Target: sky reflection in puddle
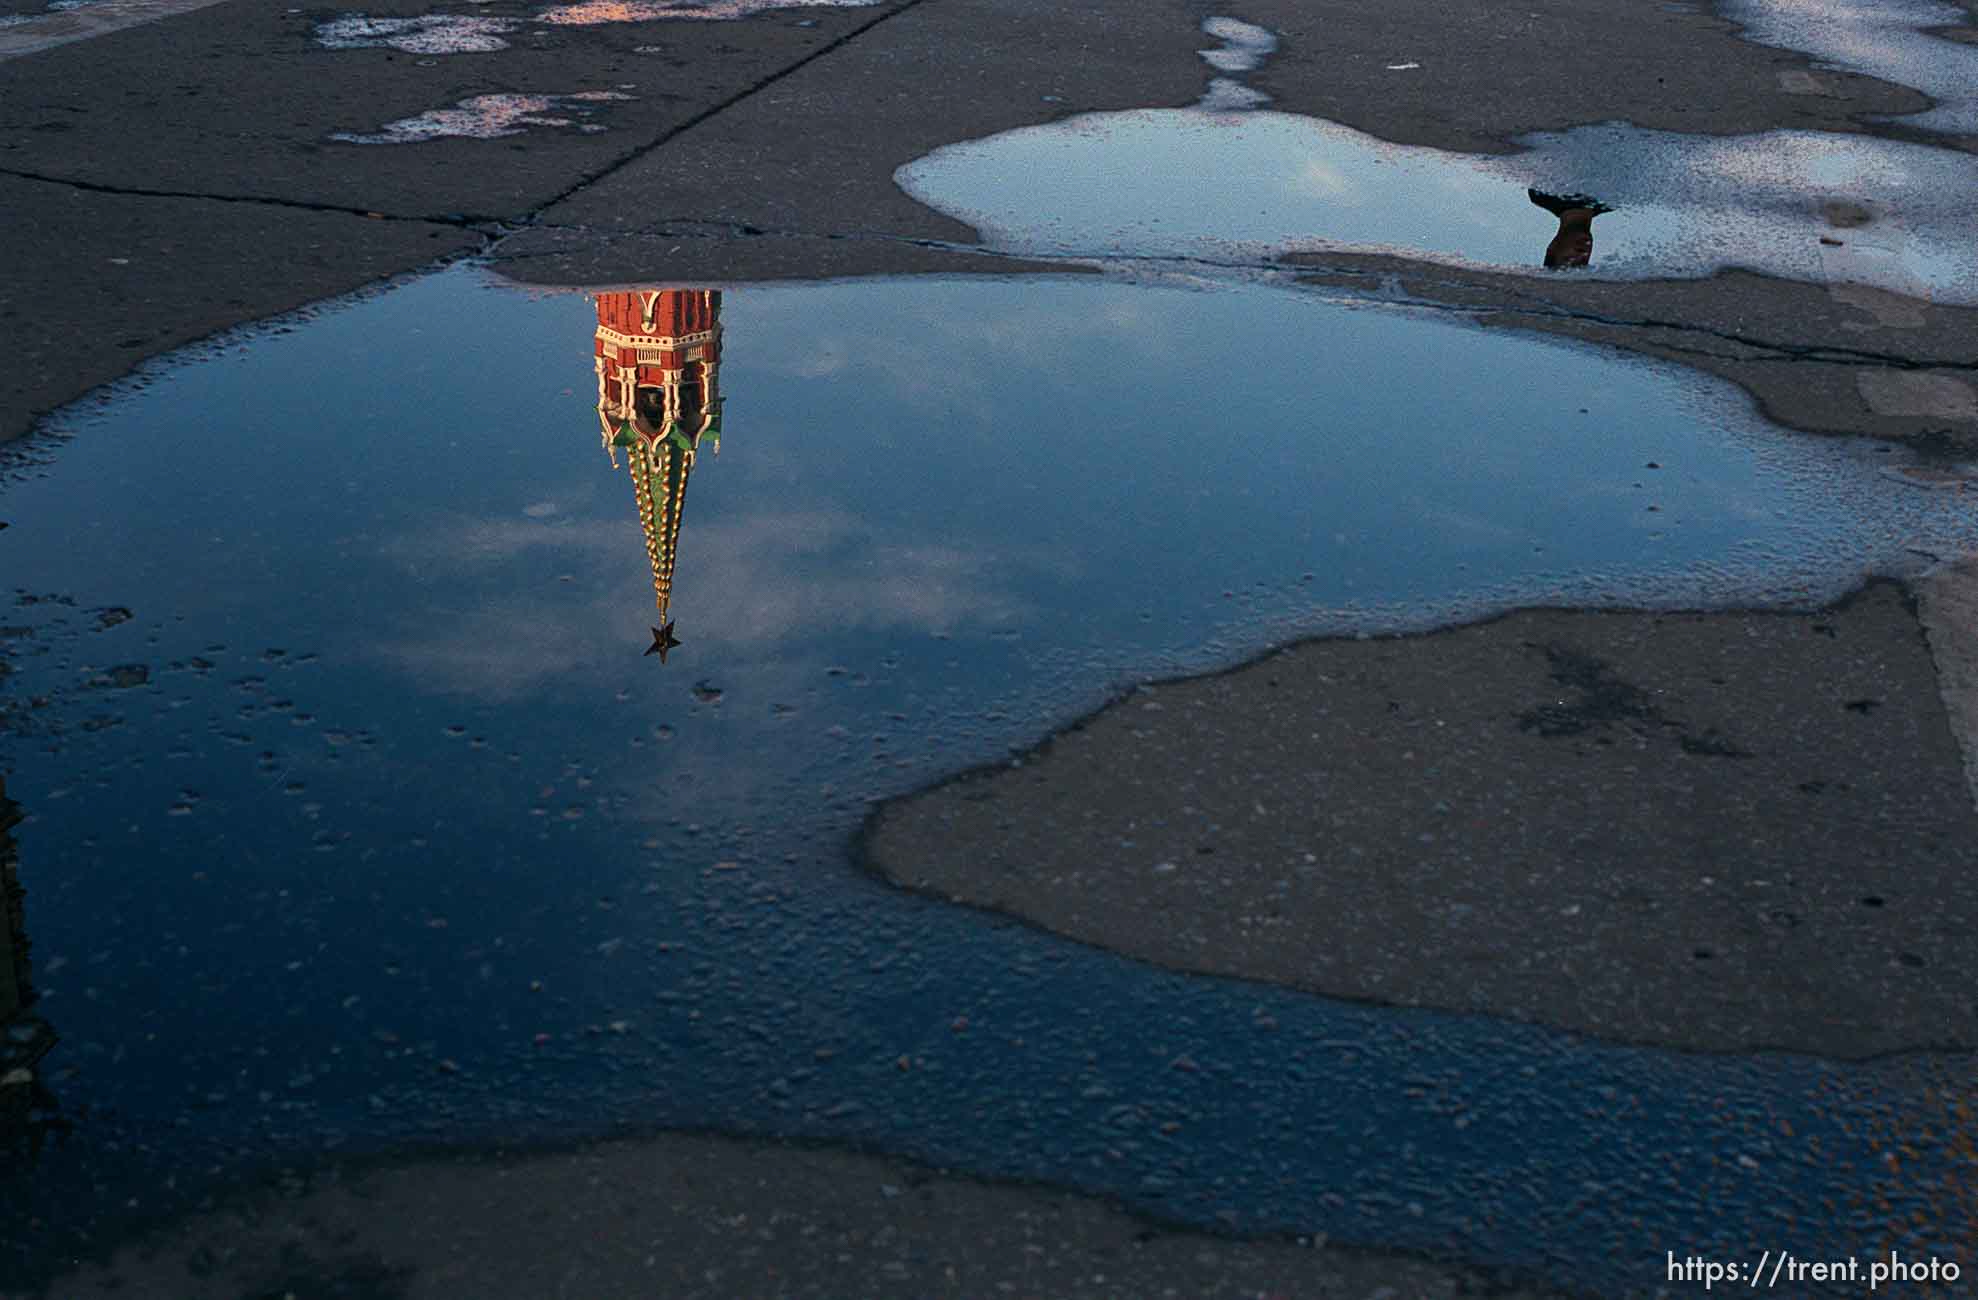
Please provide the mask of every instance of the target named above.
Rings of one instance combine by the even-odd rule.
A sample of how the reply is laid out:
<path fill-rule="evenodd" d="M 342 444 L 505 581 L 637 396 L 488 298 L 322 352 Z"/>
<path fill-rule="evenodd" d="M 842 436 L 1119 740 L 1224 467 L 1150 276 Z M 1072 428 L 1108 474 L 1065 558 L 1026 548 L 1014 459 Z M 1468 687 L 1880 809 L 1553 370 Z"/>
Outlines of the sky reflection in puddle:
<path fill-rule="evenodd" d="M 373 145 L 413 144 L 440 138 L 494 139 L 519 134 L 529 127 L 572 127 L 587 135 L 609 129 L 601 123 L 576 120 L 596 115 L 599 105 L 630 100 L 636 97 L 619 91 L 592 90 L 569 94 L 549 95 L 491 94 L 472 97 L 451 108 L 438 109 L 387 123 L 376 133 L 333 133 L 329 138 L 340 142 Z"/>
<path fill-rule="evenodd" d="M 879 0 L 705 0 L 701 3 L 669 3 L 664 0 L 582 0 L 582 2 L 550 7 L 539 12 L 535 21 L 555 25 L 589 25 L 667 20 L 706 20 L 727 21 L 776 10 L 811 7 L 869 7 Z"/>
<path fill-rule="evenodd" d="M 585 0 L 581 2 L 547 7 L 527 19 L 446 14 L 388 17 L 352 15 L 319 23 L 314 32 L 319 45 L 332 49 L 387 47 L 410 53 L 432 55 L 493 52 L 510 48 L 510 38 L 530 24 L 546 26 L 589 26 L 669 20 L 696 21 L 732 21 L 775 10 L 814 7 L 868 7 L 879 0 L 711 0 L 670 3 L 665 0 Z"/>
<path fill-rule="evenodd" d="M 518 20 L 472 16 L 431 14 L 406 17 L 348 16 L 318 24 L 315 35 L 319 44 L 331 49 L 387 47 L 414 54 L 450 54 L 498 51 L 510 47 L 506 38 L 519 26 Z"/>
<path fill-rule="evenodd" d="M 1497 158 L 1391 144 L 1337 124 L 1283 113 L 1150 109 L 1086 116 L 945 147 L 900 169 L 895 179 L 915 199 L 972 225 L 996 248 L 1025 253 L 1260 258 L 1295 250 L 1386 251 L 1492 267 L 1535 268 L 1557 225 L 1526 199 L 1528 186 L 1558 194 L 1589 193 L 1617 208 L 1595 222 L 1592 273 L 1606 277 L 1694 277 L 1731 265 L 1819 283 L 1835 271 L 1834 247 L 1857 250 L 1844 275 L 1896 291 L 1960 303 L 1978 302 L 1978 245 L 1969 237 L 1978 213 L 1978 156 L 1854 136 L 1784 131 L 1744 137 L 1687 136 L 1610 123 L 1526 138 L 1528 152 Z M 1838 227 L 1832 217 L 1837 203 L 1866 223 Z"/>
<path fill-rule="evenodd" d="M 1820 1199 L 1856 1197 L 1873 1122 L 1895 1123 L 1940 1066 L 1673 1057 L 1483 1020 L 1367 1008 L 1153 971 L 992 919 L 895 895 L 846 868 L 843 848 L 869 800 L 1006 752 L 1134 679 L 1220 663 L 1297 632 L 1404 626 L 1515 602 L 1821 600 L 1922 548 L 1978 543 L 1967 503 L 1891 482 L 1878 449 L 1765 429 L 1732 391 L 1604 354 L 1281 289 L 1155 289 L 1105 281 L 885 282 L 734 290 L 722 297 L 718 354 L 628 336 L 626 311 L 663 318 L 685 298 L 614 297 L 617 366 L 595 364 L 599 310 L 586 296 L 528 297 L 456 269 L 215 351 L 65 422 L 79 437 L 7 488 L 11 568 L 17 600 L 4 738 L 45 1015 L 65 1039 L 43 1065 L 63 1105 L 92 1117 L 42 1172 L 48 1204 L 101 1181 L 116 1204 L 166 1170 L 404 1138 L 548 1135 L 632 1122 L 852 1139 L 972 1169 L 1094 1187 L 1188 1220 L 1442 1249 L 1597 1283 L 1592 1254 L 1631 1280 L 1646 1242 L 1834 1244 Z M 631 416 L 598 403 L 628 372 L 660 390 Z M 1870 1189 L 1913 1206 L 1935 1151 Z M 1819 1161 L 1767 1145 L 1778 1119 L 1829 1142 Z M 696 453 L 640 490 L 628 452 Z M 1129 1134 L 1171 1120 L 1175 1133 L 1142 1147 Z M 644 653 L 669 622 L 679 645 Z"/>

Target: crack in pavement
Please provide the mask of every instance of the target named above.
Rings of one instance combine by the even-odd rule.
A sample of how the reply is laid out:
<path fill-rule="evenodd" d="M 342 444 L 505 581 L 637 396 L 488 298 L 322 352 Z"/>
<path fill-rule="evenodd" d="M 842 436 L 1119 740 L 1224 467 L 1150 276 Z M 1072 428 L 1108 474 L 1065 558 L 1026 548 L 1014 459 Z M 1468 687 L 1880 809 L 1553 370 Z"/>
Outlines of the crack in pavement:
<path fill-rule="evenodd" d="M 483 231 L 504 226 L 510 219 L 490 215 L 458 213 L 420 215 L 382 212 L 357 206 L 259 195 L 235 195 L 120 186 L 0 166 L 0 176 L 26 181 L 121 197 L 161 198 L 275 207 L 304 211 L 350 215 L 376 220 L 443 225 Z"/>

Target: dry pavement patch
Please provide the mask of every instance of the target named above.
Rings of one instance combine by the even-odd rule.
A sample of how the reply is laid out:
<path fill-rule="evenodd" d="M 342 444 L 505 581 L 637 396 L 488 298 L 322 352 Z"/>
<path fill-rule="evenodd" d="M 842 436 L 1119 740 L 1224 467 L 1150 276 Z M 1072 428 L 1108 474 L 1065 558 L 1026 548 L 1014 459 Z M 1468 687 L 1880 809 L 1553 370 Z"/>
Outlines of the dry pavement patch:
<path fill-rule="evenodd" d="M 1505 1300 L 1537 1300 L 1557 1293 L 1513 1287 L 1467 1267 L 1406 1255 L 1287 1241 L 1241 1241 L 1156 1227 L 1096 1199 L 1038 1188 L 985 1183 L 866 1155 L 690 1135 L 669 1135 L 563 1153 L 416 1161 L 300 1183 L 186 1221 L 59 1281 L 46 1294 L 63 1298 L 162 1296 L 199 1300 L 255 1296 L 366 1295 L 405 1300 L 453 1300 L 458 1297 L 665 1296 L 671 1300 L 875 1296 L 968 1298 L 1007 1295 L 1112 1300 L 1253 1300 L 1260 1295 L 1322 1300 L 1391 1296 L 1425 1300 L 1487 1293 Z"/>
<path fill-rule="evenodd" d="M 1332 997 L 1506 1016 L 1614 1039 L 1691 1050 L 1779 1049 L 1854 1058 L 1907 1049 L 1978 1047 L 1978 1007 L 1967 974 L 1978 962 L 1978 820 L 1913 601 L 1885 582 L 1821 613 L 1650 614 L 1527 610 L 1478 625 L 1410 637 L 1308 641 L 1229 673 L 1136 691 L 1014 765 L 987 769 L 881 808 L 867 832 L 868 862 L 890 882 L 955 901 L 1018 915 L 1051 930 L 1168 967 L 1282 983 Z"/>

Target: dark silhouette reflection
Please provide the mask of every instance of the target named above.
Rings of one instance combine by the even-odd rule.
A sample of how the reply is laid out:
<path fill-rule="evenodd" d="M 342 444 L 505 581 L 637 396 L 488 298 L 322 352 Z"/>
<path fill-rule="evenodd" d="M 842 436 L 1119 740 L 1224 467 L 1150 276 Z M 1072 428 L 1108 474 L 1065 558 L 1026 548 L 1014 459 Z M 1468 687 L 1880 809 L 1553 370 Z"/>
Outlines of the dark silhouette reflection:
<path fill-rule="evenodd" d="M 0 779 L 0 913 L 0 1007 L 0 1155 L 8 1165 L 23 1154 L 32 1162 L 50 1131 L 66 1127 L 57 1115 L 54 1099 L 39 1079 L 38 1065 L 56 1043 L 56 1034 L 46 1022 L 29 1012 L 36 998 L 30 977 L 29 945 L 25 933 L 24 891 L 18 880 L 18 849 L 11 830 L 22 818 L 20 807 L 5 795 L 4 779 Z"/>
<path fill-rule="evenodd" d="M 721 293 L 707 290 L 643 290 L 594 295 L 598 322 L 594 341 L 601 437 L 615 467 L 619 449 L 625 450 L 651 567 L 659 621 L 645 655 L 658 654 L 662 663 L 680 642 L 674 635 L 670 599 L 685 493 L 697 454 L 704 443 L 719 453 L 722 402 L 718 387 Z"/>
<path fill-rule="evenodd" d="M 1589 264 L 1593 248 L 1592 222 L 1595 217 L 1615 209 L 1585 194 L 1555 195 L 1528 188 L 1528 197 L 1532 203 L 1555 215 L 1559 222 L 1558 229 L 1545 251 L 1543 264 L 1549 268 L 1581 267 Z"/>

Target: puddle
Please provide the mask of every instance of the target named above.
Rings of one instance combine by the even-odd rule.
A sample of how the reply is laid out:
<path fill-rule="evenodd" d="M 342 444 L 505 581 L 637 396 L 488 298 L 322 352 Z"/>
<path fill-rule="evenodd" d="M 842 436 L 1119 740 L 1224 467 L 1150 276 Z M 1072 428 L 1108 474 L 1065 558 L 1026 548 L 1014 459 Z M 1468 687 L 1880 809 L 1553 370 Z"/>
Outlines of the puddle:
<path fill-rule="evenodd" d="M 657 0 L 586 0 L 586 2 L 552 7 L 539 12 L 536 21 L 554 25 L 589 25 L 671 19 L 690 20 L 736 20 L 763 12 L 794 8 L 825 7 L 869 7 L 880 0 L 708 0 L 704 3 L 662 3 Z"/>
<path fill-rule="evenodd" d="M 453 108 L 432 110 L 417 116 L 386 123 L 377 133 L 334 133 L 328 138 L 342 142 L 372 145 L 408 144 L 447 137 L 489 139 L 518 135 L 529 127 L 574 127 L 581 133 L 597 133 L 608 129 L 604 124 L 576 120 L 596 114 L 598 104 L 630 100 L 636 97 L 617 91 L 588 91 L 562 95 L 487 94 L 464 100 Z"/>
<path fill-rule="evenodd" d="M 521 26 L 517 20 L 454 15 L 424 15 L 398 18 L 346 17 L 319 24 L 315 32 L 318 43 L 329 49 L 388 47 L 414 54 L 450 54 L 496 51 L 510 47 L 505 37 Z"/>
<path fill-rule="evenodd" d="M 1390 143 L 1333 122 L 1257 109 L 1268 98 L 1237 79 L 1276 48 L 1271 32 L 1221 16 L 1202 25 L 1223 47 L 1201 53 L 1218 75 L 1197 107 L 1093 114 L 945 147 L 899 169 L 894 178 L 914 199 L 973 226 L 992 248 L 1030 255 L 1257 261 L 1295 252 L 1386 252 L 1490 269 L 1581 268 L 1604 278 L 1700 278 L 1732 266 L 1815 283 L 1862 285 L 1914 298 L 1978 304 L 1978 250 L 1967 234 L 1978 221 L 1978 157 L 1916 145 L 1816 132 L 1778 131 L 1743 137 L 1694 136 L 1611 123 L 1525 136 L 1515 156 L 1471 155 Z M 1012 174 L 1031 178 L 1020 192 L 1006 184 Z"/>
<path fill-rule="evenodd" d="M 1218 16 L 1204 20 L 1203 31 L 1223 43 L 1217 48 L 1197 52 L 1209 66 L 1221 72 L 1234 74 L 1255 70 L 1277 46 L 1276 36 L 1266 29 L 1229 17 Z M 1213 77 L 1197 108 L 1211 112 L 1232 112 L 1258 108 L 1269 102 L 1269 96 L 1245 84 L 1233 75 Z"/>
<path fill-rule="evenodd" d="M 403 17 L 348 16 L 318 24 L 314 33 L 319 44 L 331 50 L 385 46 L 409 53 L 431 55 L 489 52 L 510 48 L 510 38 L 530 24 L 549 26 L 585 26 L 670 20 L 732 21 L 775 10 L 814 7 L 868 7 L 879 0 L 709 0 L 705 3 L 665 3 L 660 0 L 589 0 L 579 3 L 551 6 L 526 19 L 437 14 Z"/>
<path fill-rule="evenodd" d="M 1931 97 L 1936 105 L 1926 112 L 1887 118 L 1907 126 L 1956 134 L 1978 134 L 1978 48 L 1929 34 L 1927 28 L 1972 24 L 1972 14 L 1958 5 L 1931 0 L 1718 0 L 1718 11 L 1744 28 L 1740 35 L 1753 42 L 1807 54 L 1827 64 L 1915 89 Z"/>
<path fill-rule="evenodd" d="M 11 588 L 0 735 L 31 909 L 39 1011 L 64 1037 L 40 1068 L 78 1132 L 42 1159 L 34 1192 L 43 1223 L 85 1230 L 203 1193 L 194 1171 L 414 1140 L 507 1140 L 668 1125 L 855 1142 L 956 1168 L 1088 1187 L 1160 1215 L 1237 1232 L 1303 1231 L 1479 1258 L 1581 1287 L 1634 1287 L 1668 1241 L 1728 1257 L 1759 1239 L 1816 1253 L 1849 1236 L 1822 1204 L 1890 1203 L 1859 1223 L 1863 1243 L 1929 1207 L 1940 1151 L 1885 1168 L 1874 1134 L 1913 1135 L 1914 1089 L 1957 1085 L 1970 1063 L 1681 1057 L 1481 1019 L 1387 1011 L 1157 971 L 1012 925 L 883 890 L 844 861 L 868 802 L 1010 752 L 1129 681 L 1225 663 L 1297 633 L 1412 627 L 1528 601 L 1675 605 L 1826 600 L 1871 571 L 1978 544 L 1970 498 L 1889 480 L 1892 450 L 1771 430 L 1730 387 L 1586 349 L 1281 287 L 1157 288 L 1097 279 L 888 282 L 539 296 L 493 287 L 462 267 L 156 369 L 105 407 L 66 414 L 67 444 L 29 443 L 6 495 Z M 1752 1144 L 1783 1123 L 1818 1146 Z"/>
<path fill-rule="evenodd" d="M 1229 73 L 1251 71 L 1261 66 L 1264 59 L 1277 48 L 1277 38 L 1269 30 L 1231 17 L 1217 16 L 1204 20 L 1202 27 L 1205 32 L 1223 43 L 1219 49 L 1201 51 L 1201 56 L 1212 68 Z"/>
<path fill-rule="evenodd" d="M 1197 108 L 1096 114 L 945 147 L 900 169 L 895 180 L 915 199 L 973 226 L 995 248 L 1030 254 L 1254 260 L 1296 251 L 1384 251 L 1467 265 L 1528 270 L 1541 264 L 1559 223 L 1528 197 L 1528 190 L 1593 195 L 1614 209 L 1592 223 L 1591 273 L 1612 278 L 1702 277 L 1729 266 L 1824 284 L 1834 277 L 1946 302 L 1978 303 L 1978 248 L 1968 236 L 1978 216 L 1978 157 L 1861 137 L 1795 131 L 1731 138 L 1688 136 L 1610 124 L 1526 137 L 1524 153 L 1497 158 L 1394 145 L 1334 123 L 1275 112 L 1226 113 Z M 1864 254 L 1844 263 L 1831 255 L 1838 246 Z M 1841 208 L 1862 218 L 1858 224 L 1836 225 Z M 1031 178 L 1019 193 L 1005 183 L 1012 174 Z"/>

